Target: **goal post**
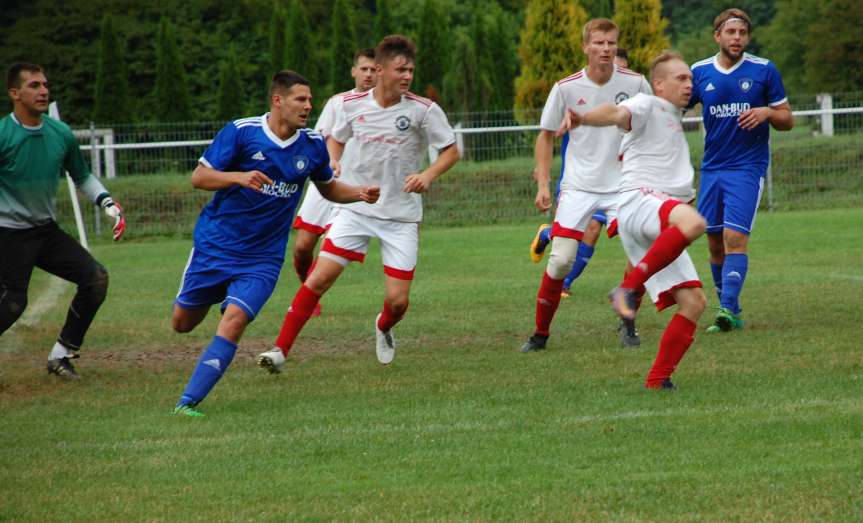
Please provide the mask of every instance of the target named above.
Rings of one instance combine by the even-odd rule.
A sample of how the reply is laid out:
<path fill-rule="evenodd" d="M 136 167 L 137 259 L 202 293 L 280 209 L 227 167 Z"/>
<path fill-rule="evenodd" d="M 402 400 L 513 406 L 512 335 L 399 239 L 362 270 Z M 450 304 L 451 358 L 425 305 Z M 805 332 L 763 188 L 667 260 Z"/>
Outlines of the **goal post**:
<path fill-rule="evenodd" d="M 77 195 L 77 189 L 70 175 L 64 171 L 65 176 L 67 183 L 74 214 L 79 237 L 79 241 L 84 248 L 89 251 L 89 247 L 84 223 L 79 201 Z M 57 102 L 51 102 L 49 105 L 49 116 L 57 120 L 61 120 L 60 117 Z"/>

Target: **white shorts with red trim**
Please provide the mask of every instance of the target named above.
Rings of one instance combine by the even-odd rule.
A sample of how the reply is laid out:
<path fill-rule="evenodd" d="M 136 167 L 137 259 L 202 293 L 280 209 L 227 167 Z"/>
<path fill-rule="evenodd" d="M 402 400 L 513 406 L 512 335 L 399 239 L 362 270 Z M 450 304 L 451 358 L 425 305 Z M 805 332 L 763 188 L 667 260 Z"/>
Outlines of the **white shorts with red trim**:
<path fill-rule="evenodd" d="M 333 219 L 319 255 L 344 264 L 353 261 L 363 262 L 371 239 L 378 238 L 380 242 L 385 275 L 399 279 L 412 281 L 418 257 L 419 223 L 411 222 L 401 222 L 380 219 L 359 214 L 345 208 L 335 208 Z"/>
<path fill-rule="evenodd" d="M 641 189 L 621 193 L 618 212 L 619 233 L 623 247 L 629 259 L 634 266 L 643 258 L 661 232 L 668 227 L 668 217 L 672 209 L 681 202 L 661 192 L 648 189 Z M 652 276 L 644 285 L 659 311 L 676 304 L 671 291 L 679 288 L 702 287 L 693 263 L 687 252 L 683 251 L 680 256 L 662 270 Z"/>
<path fill-rule="evenodd" d="M 596 193 L 570 189 L 562 189 L 559 196 L 552 232 L 552 237 L 560 236 L 574 239 L 580 241 L 593 214 L 598 211 L 605 211 L 607 218 L 607 230 L 610 238 L 617 230 L 617 210 L 619 193 Z"/>
<path fill-rule="evenodd" d="M 324 233 L 331 222 L 334 206 L 333 202 L 324 198 L 320 193 L 314 183 L 309 183 L 305 197 L 296 216 L 293 226 L 294 229 L 302 229 L 320 235 Z"/>

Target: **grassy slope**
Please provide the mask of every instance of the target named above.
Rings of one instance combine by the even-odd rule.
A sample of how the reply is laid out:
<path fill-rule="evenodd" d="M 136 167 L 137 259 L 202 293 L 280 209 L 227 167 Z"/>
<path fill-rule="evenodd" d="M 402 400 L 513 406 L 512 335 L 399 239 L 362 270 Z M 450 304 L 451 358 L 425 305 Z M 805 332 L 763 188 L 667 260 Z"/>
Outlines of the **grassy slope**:
<path fill-rule="evenodd" d="M 863 478 L 863 402 L 860 395 L 863 363 L 858 347 L 860 278 L 859 210 L 817 213 L 763 214 L 759 219 L 744 299 L 747 332 L 715 338 L 699 335 L 677 374 L 679 393 L 653 395 L 640 387 L 668 315 L 645 310 L 640 320 L 645 346 L 637 351 L 618 350 L 605 295 L 623 268 L 619 244 L 604 240 L 572 298 L 561 305 L 548 352 L 523 356 L 514 350 L 531 330 L 534 297 L 542 268 L 527 261 L 526 245 L 535 225 L 424 229 L 421 260 L 409 315 L 396 331 L 400 350 L 394 365 L 382 369 L 374 360 L 370 325 L 381 301 L 379 256 L 372 254 L 363 267 L 352 267 L 324 302 L 325 316 L 308 324 L 285 375 L 270 377 L 253 367 L 253 357 L 270 343 L 297 284 L 287 269 L 273 299 L 249 331 L 231 370 L 204 405 L 205 420 L 176 419 L 168 415 L 200 350 L 213 333 L 215 314 L 190 336 L 169 333 L 169 307 L 189 245 L 188 240 L 98 246 L 96 254 L 112 271 L 112 289 L 88 340 L 80 384 L 57 383 L 43 374 L 44 355 L 60 325 L 70 289 L 36 327 L 18 329 L 0 339 L 0 404 L 5 428 L 0 433 L 0 520 L 283 520 L 287 519 L 666 520 L 860 520 L 863 516 L 859 487 Z M 708 277 L 703 239 L 690 249 L 703 277 Z M 39 275 L 33 293 L 46 284 Z"/>

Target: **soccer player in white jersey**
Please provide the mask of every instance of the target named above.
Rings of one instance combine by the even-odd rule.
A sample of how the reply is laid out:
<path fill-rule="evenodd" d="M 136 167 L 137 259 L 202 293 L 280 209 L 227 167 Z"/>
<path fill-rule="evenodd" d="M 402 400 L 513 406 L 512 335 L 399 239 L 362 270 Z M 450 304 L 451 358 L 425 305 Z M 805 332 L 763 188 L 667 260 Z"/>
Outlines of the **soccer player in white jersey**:
<path fill-rule="evenodd" d="M 657 356 L 646 378 L 646 387 L 653 389 L 675 389 L 670 377 L 693 341 L 697 321 L 706 307 L 706 299 L 692 261 L 684 249 L 707 230 L 704 218 L 687 203 L 694 200 L 693 174 L 688 145 L 682 128 L 682 109 L 686 107 L 692 92 L 692 73 L 679 54 L 667 50 L 654 60 L 651 67 L 651 82 L 656 96 L 640 94 L 617 105 L 603 105 L 585 114 L 568 112 L 559 132 L 581 125 L 600 127 L 614 125 L 626 133 L 621 146 L 623 161 L 618 218 L 619 233 L 626 253 L 635 267 L 611 293 L 612 307 L 623 318 L 634 318 L 637 289 L 643 285 L 660 311 L 677 303 L 678 311 L 670 321 L 661 339 Z"/>
<path fill-rule="evenodd" d="M 415 46 L 407 37 L 392 34 L 382 40 L 375 52 L 378 81 L 376 87 L 367 92 L 346 96 L 328 143 L 333 162 L 341 161 L 345 143 L 352 138 L 356 150 L 346 163 L 335 166 L 357 183 L 372 181 L 381 187 L 380 198 L 375 205 L 339 205 L 314 268 L 297 293 L 286 315 L 273 350 L 260 354 L 258 364 L 271 372 L 279 372 L 292 345 L 323 293 L 327 291 L 351 261 L 363 262 L 371 238 L 380 239 L 385 277 L 385 298 L 382 310 L 375 320 L 376 354 L 380 363 L 389 364 L 396 355 L 392 329 L 406 312 L 418 254 L 419 225 L 422 219 L 422 193 L 427 191 L 435 179 L 452 167 L 459 159 L 454 133 L 441 109 L 436 103 L 409 92 L 414 72 Z M 418 168 L 429 145 L 439 151 L 439 157 L 421 173 Z"/>
<path fill-rule="evenodd" d="M 739 298 L 748 270 L 748 240 L 753 227 L 770 157 L 769 144 L 770 127 L 782 132 L 793 128 L 793 118 L 779 70 L 770 61 L 744 52 L 750 39 L 751 21 L 744 11 L 732 7 L 720 13 L 714 21 L 714 38 L 720 50 L 715 56 L 693 63 L 693 93 L 690 106 L 701 103 L 705 132 L 704 153 L 701 170 L 698 210 L 708 221 L 707 232 L 711 269 L 720 304 L 714 325 L 708 327 L 708 332 L 726 332 L 743 328 Z"/>
<path fill-rule="evenodd" d="M 324 234 L 330 223 L 333 206 L 332 202 L 322 197 L 314 185 L 310 184 L 292 227 L 297 231 L 293 251 L 293 264 L 300 281 L 305 281 L 312 266 L 314 258 L 314 252 L 320 237 Z M 367 48 L 356 51 L 354 61 L 350 73 L 355 82 L 355 86 L 352 90 L 334 95 L 326 103 L 314 128 L 326 137 L 330 136 L 335 120 L 335 115 L 340 111 L 343 98 L 348 95 L 365 92 L 374 87 L 377 78 L 375 70 L 374 49 Z M 350 154 L 350 143 L 347 143 L 345 154 Z M 317 306 L 316 313 L 320 313 L 320 306 Z M 346 179 L 342 179 L 346 184 L 351 182 Z"/>
<path fill-rule="evenodd" d="M 593 214 L 598 211 L 605 211 L 613 231 L 621 166 L 618 154 L 621 138 L 616 128 L 610 126 L 603 128 L 580 128 L 569 131 L 569 142 L 565 153 L 563 178 L 552 231 L 552 248 L 537 296 L 534 334 L 522 345 L 521 352 L 544 350 L 548 339 L 552 320 L 560 302 L 564 279 L 577 255 L 578 245 Z M 585 112 L 603 103 L 619 103 L 641 92 L 650 93 L 650 87 L 642 75 L 614 65 L 619 29 L 610 19 L 598 18 L 590 21 L 584 26 L 583 49 L 589 60 L 586 68 L 556 83 L 549 94 L 540 122 L 541 130 L 536 140 L 534 174 L 538 187 L 535 204 L 539 210 L 545 212 L 550 208 L 549 169 L 552 157 L 554 134 L 567 111 Z"/>
<path fill-rule="evenodd" d="M 592 216 L 583 234 L 583 238 L 579 242 L 575 260 L 569 272 L 565 277 L 561 294 L 561 298 L 570 298 L 572 294 L 571 288 L 575 281 L 582 275 L 593 255 L 603 227 L 609 225 L 606 214 L 602 211 L 597 211 Z M 551 241 L 552 226 L 548 224 L 543 224 L 534 237 L 530 245 L 530 257 L 535 264 L 540 262 L 548 245 Z M 622 347 L 640 347 L 640 336 L 634 320 L 620 322 L 618 329 Z M 618 46 L 614 60 L 615 65 L 625 69 L 629 66 L 627 49 Z M 569 137 L 568 133 L 563 135 L 560 149 L 562 158 L 566 156 L 566 151 L 568 147 Z M 557 185 L 555 198 L 559 199 L 562 181 L 566 166 L 563 162 Z M 616 234 L 615 230 L 606 229 L 610 238 Z M 628 261 L 624 272 L 627 273 L 633 268 Z"/>

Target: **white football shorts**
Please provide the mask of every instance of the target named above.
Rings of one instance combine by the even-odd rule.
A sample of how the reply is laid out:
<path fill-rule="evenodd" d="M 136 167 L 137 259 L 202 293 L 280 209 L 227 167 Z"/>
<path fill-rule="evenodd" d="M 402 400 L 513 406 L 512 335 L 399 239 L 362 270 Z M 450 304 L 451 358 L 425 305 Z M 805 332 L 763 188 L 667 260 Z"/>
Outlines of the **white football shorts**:
<path fill-rule="evenodd" d="M 632 264 L 636 266 L 645 255 L 661 232 L 668 227 L 668 217 L 672 209 L 681 202 L 661 192 L 646 188 L 623 192 L 620 196 L 618 212 L 618 230 L 624 250 Z M 646 281 L 645 288 L 659 311 L 676 303 L 671 291 L 678 288 L 695 287 L 702 287 L 693 263 L 685 249 L 678 258 Z"/>
<path fill-rule="evenodd" d="M 401 222 L 381 219 L 363 215 L 344 208 L 336 208 L 333 219 L 319 255 L 346 265 L 351 261 L 363 262 L 371 239 L 379 238 L 385 274 L 398 279 L 412 280 L 417 262 L 420 224 L 415 222 Z"/>

